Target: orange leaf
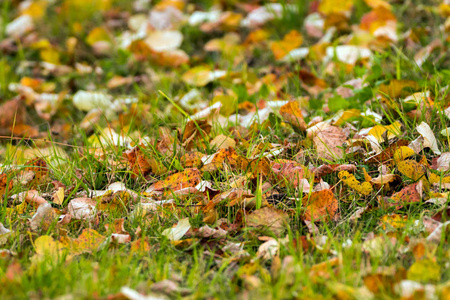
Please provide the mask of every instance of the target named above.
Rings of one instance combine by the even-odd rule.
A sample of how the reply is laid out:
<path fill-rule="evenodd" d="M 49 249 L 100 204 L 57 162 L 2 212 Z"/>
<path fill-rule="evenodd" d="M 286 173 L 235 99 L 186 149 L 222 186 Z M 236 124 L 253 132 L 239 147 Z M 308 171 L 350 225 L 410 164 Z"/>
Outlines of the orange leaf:
<path fill-rule="evenodd" d="M 280 113 L 282 117 L 286 120 L 294 127 L 301 130 L 302 132 L 306 131 L 307 126 L 303 118 L 299 105 L 297 101 L 291 101 L 284 105 L 280 108 Z"/>
<path fill-rule="evenodd" d="M 338 202 L 333 193 L 330 189 L 325 189 L 320 191 L 311 193 L 308 197 L 308 195 L 303 198 L 303 206 L 306 206 L 306 210 L 303 219 L 307 221 L 315 221 L 315 222 L 324 220 L 328 221 L 334 217 L 338 208 Z"/>
<path fill-rule="evenodd" d="M 231 147 L 230 147 L 226 149 L 220 149 L 215 153 L 207 157 L 202 168 L 202 171 L 207 172 L 211 172 L 222 169 L 224 165 L 228 163 L 232 166 L 236 166 L 239 157 L 236 151 Z"/>
<path fill-rule="evenodd" d="M 396 210 L 402 208 L 405 204 L 409 204 L 417 202 L 420 202 L 422 198 L 422 188 L 423 186 L 421 181 L 419 182 L 405 187 L 400 191 L 391 196 L 391 200 L 388 205 L 389 206 L 396 206 Z"/>
<path fill-rule="evenodd" d="M 293 30 L 284 36 L 283 40 L 274 42 L 271 45 L 271 49 L 276 59 L 280 59 L 287 55 L 290 51 L 300 46 L 303 40 L 301 33 L 295 30 Z"/>
<path fill-rule="evenodd" d="M 135 178 L 139 175 L 145 176 L 146 175 L 151 171 L 151 166 L 148 159 L 146 157 L 143 153 L 143 149 L 146 147 L 143 144 L 136 146 L 133 148 L 124 152 L 123 155 L 128 161 L 129 167 L 130 168 L 132 173 L 130 177 Z"/>
<path fill-rule="evenodd" d="M 167 190 L 176 191 L 188 187 L 195 187 L 201 180 L 201 174 L 199 170 L 195 168 L 189 168 L 181 172 L 172 175 L 168 177 L 164 180 L 159 181 L 152 186 L 153 190 Z"/>

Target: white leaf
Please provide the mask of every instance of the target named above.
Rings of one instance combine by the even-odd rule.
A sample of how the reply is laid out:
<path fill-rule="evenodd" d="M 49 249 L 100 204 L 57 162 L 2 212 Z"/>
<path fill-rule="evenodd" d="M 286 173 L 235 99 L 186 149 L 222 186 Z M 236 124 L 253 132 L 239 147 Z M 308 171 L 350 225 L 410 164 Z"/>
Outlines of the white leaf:
<path fill-rule="evenodd" d="M 112 104 L 111 99 L 110 101 L 110 96 L 100 92 L 87 91 L 79 90 L 73 97 L 73 102 L 74 106 L 80 110 L 85 111 L 89 111 L 95 108 L 99 108 L 104 110 L 109 108 Z"/>
<path fill-rule="evenodd" d="M 76 198 L 72 200 L 71 200 L 68 205 L 68 212 L 76 219 L 82 220 L 84 219 L 88 220 L 93 219 L 96 213 L 96 211 L 95 207 L 97 203 L 93 200 L 89 198 Z"/>
<path fill-rule="evenodd" d="M 152 33 L 145 39 L 145 43 L 153 50 L 158 52 L 162 52 L 171 50 L 175 50 L 181 46 L 183 39 L 183 35 L 178 31 L 173 31 L 165 30 L 163 31 L 156 31 Z"/>
<path fill-rule="evenodd" d="M 341 46 L 331 47 L 331 46 L 326 48 L 326 57 L 327 61 L 332 61 L 336 55 L 337 60 L 354 66 L 358 59 L 362 59 L 371 58 L 372 54 L 371 50 L 366 48 L 350 45 L 339 45 Z"/>
<path fill-rule="evenodd" d="M 429 147 L 435 154 L 440 155 L 441 153 L 439 149 L 438 148 L 436 139 L 433 132 L 428 124 L 424 122 L 421 123 L 421 124 L 417 126 L 417 131 L 421 134 L 424 139 L 424 147 Z"/>
<path fill-rule="evenodd" d="M 171 228 L 165 229 L 162 233 L 162 235 L 166 236 L 169 240 L 173 241 L 177 241 L 181 239 L 189 230 L 191 227 L 190 223 L 188 218 L 186 218 L 179 220 L 179 221 L 175 228 Z"/>

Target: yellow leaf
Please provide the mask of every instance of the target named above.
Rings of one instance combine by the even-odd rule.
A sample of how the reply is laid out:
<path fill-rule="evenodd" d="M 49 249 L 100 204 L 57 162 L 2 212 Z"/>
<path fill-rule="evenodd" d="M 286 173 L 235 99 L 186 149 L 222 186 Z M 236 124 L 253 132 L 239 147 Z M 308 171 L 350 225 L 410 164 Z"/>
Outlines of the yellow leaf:
<path fill-rule="evenodd" d="M 429 182 L 432 184 L 435 183 L 450 183 L 450 177 L 442 177 L 436 174 L 430 172 L 428 175 Z"/>
<path fill-rule="evenodd" d="M 400 161 L 397 165 L 399 172 L 415 181 L 419 180 L 425 173 L 426 170 L 424 166 L 415 161 L 411 160 L 407 160 L 405 161 Z"/>
<path fill-rule="evenodd" d="M 101 244 L 105 241 L 106 237 L 98 233 L 96 230 L 88 228 L 89 229 L 84 229 L 77 239 L 72 239 L 67 237 L 61 238 L 61 245 L 68 249 L 71 254 L 76 255 L 88 252 L 89 253 L 98 249 Z"/>
<path fill-rule="evenodd" d="M 39 19 L 45 15 L 46 9 L 49 2 L 47 1 L 34 1 L 29 4 L 23 11 L 20 12 L 24 15 L 26 15 L 25 14 L 30 16 L 34 19 Z"/>
<path fill-rule="evenodd" d="M 63 244 L 58 241 L 54 241 L 52 237 L 45 235 L 37 238 L 34 243 L 36 253 L 31 259 L 33 263 L 37 263 L 43 261 L 46 257 L 50 257 L 56 260 L 62 257 L 66 253 L 67 249 L 64 244 Z"/>
<path fill-rule="evenodd" d="M 401 97 L 405 97 L 411 94 L 410 90 L 416 91 L 420 88 L 419 84 L 415 81 L 411 80 L 399 80 L 393 79 L 387 84 L 382 84 L 379 89 L 379 91 L 382 96 L 386 96 L 392 99 Z M 388 11 L 385 15 L 389 13 Z"/>
<path fill-rule="evenodd" d="M 405 227 L 407 219 L 407 216 L 402 216 L 397 214 L 393 214 L 391 215 L 386 215 L 382 217 L 381 222 L 383 230 L 385 230 L 390 227 L 389 226 L 394 228 L 396 229 L 400 229 Z"/>
<path fill-rule="evenodd" d="M 343 171 L 339 172 L 338 177 L 346 184 L 351 188 L 357 192 L 363 195 L 369 195 L 372 191 L 372 185 L 368 181 L 361 183 L 356 179 L 354 175 L 346 171 Z"/>
<path fill-rule="evenodd" d="M 35 42 L 30 45 L 30 48 L 35 49 L 42 49 L 51 48 L 51 43 L 46 39 L 40 39 L 40 40 Z"/>
<path fill-rule="evenodd" d="M 304 132 L 305 131 L 307 126 L 303 118 L 302 113 L 300 109 L 299 104 L 297 101 L 289 101 L 287 104 L 283 105 L 280 109 L 280 113 L 283 118 L 291 124 L 291 126 L 295 127 Z"/>
<path fill-rule="evenodd" d="M 334 121 L 333 125 L 340 126 L 344 124 L 350 119 L 357 117 L 358 117 L 361 115 L 360 110 L 356 109 L 350 109 L 341 112 L 337 114 L 336 115 L 333 119 L 337 121 Z"/>
<path fill-rule="evenodd" d="M 365 0 L 366 4 L 372 8 L 375 9 L 379 8 L 383 8 L 389 10 L 391 10 L 391 5 L 385 1 L 383 0 Z"/>
<path fill-rule="evenodd" d="M 110 190 L 103 195 L 98 197 L 92 198 L 98 202 L 97 208 L 100 210 L 115 211 L 122 211 L 126 210 L 129 205 L 131 198 L 130 194 L 126 191 L 119 191 L 115 192 Z"/>
<path fill-rule="evenodd" d="M 323 14 L 327 15 L 330 14 L 344 14 L 348 12 L 352 9 L 353 5 L 353 0 L 341 0 L 337 1 L 333 0 L 324 0 L 320 2 L 318 10 Z"/>
<path fill-rule="evenodd" d="M 414 150 L 409 147 L 405 146 L 401 146 L 395 151 L 393 156 L 394 162 L 398 163 L 399 162 L 404 160 L 409 157 L 414 155 L 415 154 Z"/>
<path fill-rule="evenodd" d="M 109 35 L 107 31 L 102 27 L 96 27 L 90 31 L 86 39 L 87 44 L 91 45 L 91 46 L 97 42 L 102 41 L 109 41 L 111 40 Z"/>
<path fill-rule="evenodd" d="M 175 191 L 188 187 L 195 187 L 201 180 L 201 175 L 199 170 L 195 168 L 189 168 L 181 172 L 171 175 L 164 180 L 159 181 L 152 186 L 153 190 L 167 190 L 168 192 Z"/>
<path fill-rule="evenodd" d="M 424 259 L 415 262 L 410 268 L 407 273 L 407 278 L 410 280 L 426 283 L 431 282 L 435 282 L 439 281 L 441 277 L 440 270 L 440 266 L 434 261 L 430 259 Z"/>
<path fill-rule="evenodd" d="M 57 65 L 60 64 L 60 56 L 59 52 L 56 49 L 52 48 L 47 48 L 40 50 L 40 56 L 43 61 Z"/>
<path fill-rule="evenodd" d="M 393 138 L 401 134 L 401 130 L 402 124 L 398 121 L 397 121 L 388 126 L 378 125 L 374 126 L 369 132 L 368 134 L 374 136 L 377 140 L 380 143 L 384 141 L 385 140 L 383 136 L 387 130 L 387 138 L 388 140 Z"/>
<path fill-rule="evenodd" d="M 185 83 L 196 86 L 200 87 L 204 86 L 210 82 L 222 77 L 226 75 L 226 72 L 221 70 L 215 71 L 211 71 L 210 67 L 204 66 L 199 66 L 193 68 L 186 72 L 182 75 L 182 79 Z"/>
<path fill-rule="evenodd" d="M 65 190 L 64 192 L 64 187 L 59 187 L 58 189 L 53 196 L 53 202 L 59 205 L 62 205 L 64 201 L 64 196 Z"/>
<path fill-rule="evenodd" d="M 303 40 L 301 33 L 295 30 L 293 30 L 284 36 L 283 40 L 274 42 L 271 45 L 271 49 L 275 57 L 275 59 L 280 59 L 284 57 L 292 50 L 300 46 Z"/>

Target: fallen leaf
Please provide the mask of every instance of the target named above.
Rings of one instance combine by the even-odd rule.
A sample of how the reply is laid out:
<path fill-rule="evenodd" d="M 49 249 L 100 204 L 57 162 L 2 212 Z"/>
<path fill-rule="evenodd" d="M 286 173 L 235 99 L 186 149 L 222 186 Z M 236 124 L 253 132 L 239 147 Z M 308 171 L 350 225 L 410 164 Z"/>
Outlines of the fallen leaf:
<path fill-rule="evenodd" d="M 50 203 L 44 203 L 40 204 L 36 212 L 33 216 L 30 221 L 30 226 L 33 231 L 38 231 L 36 230 L 41 229 L 44 231 L 48 230 L 50 226 L 54 221 L 57 217 L 57 215 L 53 209 Z"/>
<path fill-rule="evenodd" d="M 188 232 L 191 227 L 190 223 L 189 222 L 189 218 L 185 218 L 180 220 L 179 221 L 175 227 L 166 229 L 162 232 L 162 235 L 166 236 L 169 240 L 174 241 L 178 241 Z"/>
<path fill-rule="evenodd" d="M 131 173 L 132 178 L 135 178 L 140 175 L 143 176 L 147 175 L 152 169 L 149 160 L 145 154 L 143 149 L 145 149 L 145 145 L 138 145 L 129 150 L 126 150 L 122 155 L 127 159 Z"/>
<path fill-rule="evenodd" d="M 283 40 L 274 42 L 273 41 L 270 47 L 275 57 L 276 60 L 281 59 L 287 55 L 290 51 L 300 46 L 303 40 L 301 33 L 295 30 L 292 30 L 284 36 Z"/>
<path fill-rule="evenodd" d="M 372 179 L 370 182 L 374 188 L 379 190 L 379 189 L 383 188 L 387 191 L 389 191 L 393 190 L 402 183 L 402 180 L 399 174 L 387 174 L 385 175 L 381 175 L 377 177 Z"/>
<path fill-rule="evenodd" d="M 81 220 L 90 220 L 94 218 L 96 214 L 97 210 L 96 209 L 97 202 L 91 199 L 91 198 L 84 197 L 82 198 L 76 198 L 71 200 L 68 205 L 68 211 L 72 216 L 73 218 Z"/>
<path fill-rule="evenodd" d="M 229 147 L 233 148 L 236 146 L 236 142 L 231 138 L 227 136 L 223 135 L 218 135 L 210 142 L 211 146 L 212 146 L 215 148 L 224 149 L 228 149 Z"/>
<path fill-rule="evenodd" d="M 396 214 L 392 214 L 390 215 L 386 215 L 381 218 L 381 224 L 384 231 L 388 228 L 401 229 L 405 227 L 406 225 L 407 220 L 407 216 L 403 216 Z"/>
<path fill-rule="evenodd" d="M 72 255 L 78 255 L 84 253 L 90 253 L 95 252 L 106 239 L 106 237 L 102 235 L 93 229 L 87 228 L 88 229 L 83 229 L 82 233 L 76 239 L 65 237 L 61 238 L 60 242 L 69 252 Z"/>
<path fill-rule="evenodd" d="M 411 160 L 408 160 L 404 161 L 400 161 L 397 165 L 397 166 L 399 172 L 415 181 L 416 181 L 423 177 L 424 176 L 426 172 L 426 167 L 421 164 L 415 161 Z"/>
<path fill-rule="evenodd" d="M 64 187 L 59 187 L 57 191 L 53 194 L 53 200 L 52 198 L 53 203 L 60 205 L 62 205 L 64 201 L 65 192 Z"/>
<path fill-rule="evenodd" d="M 211 155 L 202 158 L 203 166 L 201 170 L 204 172 L 212 172 L 223 169 L 224 165 L 228 164 L 234 167 L 237 166 L 238 156 L 237 152 L 231 147 L 227 148 L 221 148 L 215 153 Z"/>
<path fill-rule="evenodd" d="M 417 131 L 421 134 L 424 139 L 424 143 L 423 146 L 425 147 L 429 147 L 436 155 L 440 155 L 441 153 L 438 147 L 436 139 L 433 132 L 428 124 L 424 122 L 423 122 L 416 127 Z"/>
<path fill-rule="evenodd" d="M 280 113 L 282 117 L 290 123 L 293 127 L 298 129 L 303 132 L 305 132 L 307 127 L 307 126 L 303 118 L 299 105 L 297 101 L 291 101 L 281 107 L 280 109 Z"/>
<path fill-rule="evenodd" d="M 267 207 L 266 207 L 256 210 L 247 216 L 247 226 L 257 228 L 263 231 L 272 233 L 277 236 L 281 236 L 286 230 L 289 219 L 289 216 L 285 212 Z"/>
<path fill-rule="evenodd" d="M 450 168 L 450 152 L 444 152 L 446 153 L 442 153 L 440 157 L 438 158 L 437 163 L 437 170 L 442 171 L 448 171 Z"/>
<path fill-rule="evenodd" d="M 401 209 L 404 205 L 413 203 L 420 202 L 422 198 L 422 183 L 420 180 L 420 182 L 404 187 L 402 190 L 392 195 L 390 198 L 391 199 L 388 204 L 390 206 L 396 206 L 396 209 Z"/>
<path fill-rule="evenodd" d="M 335 160 L 341 158 L 343 153 L 342 146 L 346 140 L 346 135 L 341 128 L 333 126 L 329 126 L 323 130 L 317 131 L 313 139 L 314 144 L 317 151 L 318 156 L 323 159 L 331 160 Z"/>
<path fill-rule="evenodd" d="M 169 176 L 164 180 L 159 181 L 150 187 L 150 190 L 157 190 L 176 191 L 184 188 L 191 187 L 195 187 L 201 180 L 201 175 L 199 170 L 195 168 L 188 168 L 183 171 Z"/>
<path fill-rule="evenodd" d="M 324 189 L 324 190 L 313 192 L 309 195 L 305 196 L 302 201 L 303 205 L 306 209 L 305 213 L 303 216 L 304 220 L 313 222 L 326 221 L 333 219 L 337 211 L 338 207 L 338 202 L 333 193 L 330 189 Z"/>
<path fill-rule="evenodd" d="M 435 282 L 439 281 L 441 277 L 440 268 L 439 264 L 434 261 L 430 259 L 424 259 L 415 262 L 409 269 L 407 272 L 407 278 L 414 281 L 426 283 L 431 282 Z"/>
<path fill-rule="evenodd" d="M 361 183 L 356 179 L 354 175 L 349 173 L 346 171 L 343 171 L 339 172 L 338 177 L 346 184 L 351 188 L 361 194 L 365 196 L 369 195 L 372 191 L 372 187 L 371 183 L 366 181 L 362 183 Z"/>

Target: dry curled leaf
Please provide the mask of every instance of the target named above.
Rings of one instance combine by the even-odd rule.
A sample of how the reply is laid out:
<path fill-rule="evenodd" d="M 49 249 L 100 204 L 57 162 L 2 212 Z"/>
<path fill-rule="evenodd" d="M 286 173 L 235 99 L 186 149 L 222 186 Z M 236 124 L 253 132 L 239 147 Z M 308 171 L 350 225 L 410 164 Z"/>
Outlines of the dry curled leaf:
<path fill-rule="evenodd" d="M 135 178 L 140 175 L 143 176 L 147 175 L 151 170 L 151 166 L 149 160 L 144 153 L 143 149 L 145 149 L 145 145 L 138 145 L 131 149 L 124 152 L 123 155 L 127 160 L 131 171 L 131 178 Z"/>
<path fill-rule="evenodd" d="M 206 156 L 206 155 L 202 153 L 197 151 L 192 151 L 194 152 L 189 152 L 184 154 L 181 158 L 180 160 L 183 166 L 187 168 L 198 168 L 202 166 L 202 158 Z"/>
<path fill-rule="evenodd" d="M 299 129 L 300 131 L 305 132 L 307 127 L 307 126 L 303 118 L 302 113 L 300 109 L 299 104 L 297 101 L 290 101 L 284 105 L 280 108 L 280 112 L 281 116 L 295 128 Z"/>
<path fill-rule="evenodd" d="M 211 126 L 207 120 L 190 120 L 186 125 L 181 139 L 183 147 L 185 147 L 187 151 L 192 148 L 194 144 L 198 145 L 202 145 L 202 143 L 208 141 L 208 136 L 211 130 Z"/>

